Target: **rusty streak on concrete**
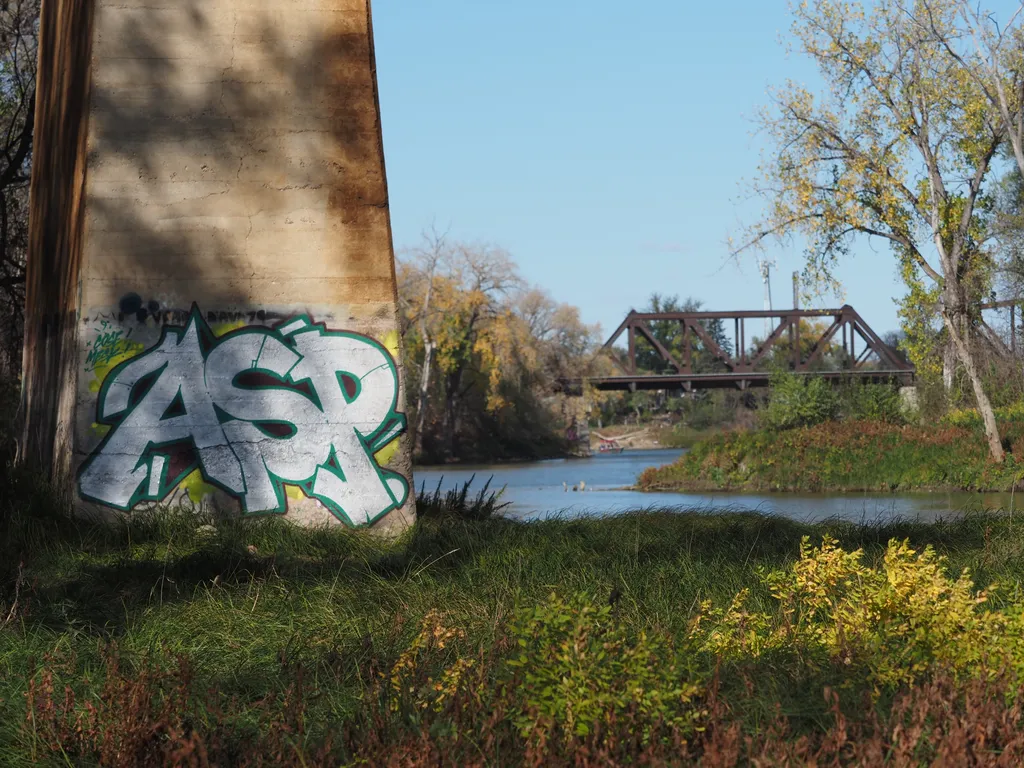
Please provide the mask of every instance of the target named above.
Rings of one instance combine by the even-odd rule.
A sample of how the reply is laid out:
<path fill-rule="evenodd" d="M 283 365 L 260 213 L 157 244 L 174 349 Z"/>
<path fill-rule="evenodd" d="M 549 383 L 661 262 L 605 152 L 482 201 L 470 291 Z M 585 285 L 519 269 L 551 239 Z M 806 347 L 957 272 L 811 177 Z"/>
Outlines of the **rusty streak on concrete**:
<path fill-rule="evenodd" d="M 45 0 L 40 20 L 33 163 L 30 191 L 30 221 L 27 271 L 22 416 L 25 427 L 20 448 L 21 457 L 57 480 L 67 482 L 72 452 L 71 427 L 77 351 L 77 311 L 83 228 L 89 81 L 94 0 Z"/>

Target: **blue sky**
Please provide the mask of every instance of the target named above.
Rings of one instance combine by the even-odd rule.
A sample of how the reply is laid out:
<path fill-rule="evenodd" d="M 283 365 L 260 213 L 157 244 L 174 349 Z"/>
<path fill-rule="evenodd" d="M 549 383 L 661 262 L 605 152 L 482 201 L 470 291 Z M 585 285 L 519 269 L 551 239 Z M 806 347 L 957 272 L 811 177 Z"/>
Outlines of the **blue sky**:
<path fill-rule="evenodd" d="M 376 1 L 374 15 L 378 72 L 395 247 L 414 245 L 434 220 L 458 239 L 490 242 L 509 249 L 527 280 L 545 287 L 556 299 L 580 306 L 584 319 L 611 333 L 631 307 L 641 307 L 653 291 L 701 298 L 709 309 L 760 309 L 764 290 L 752 256 L 739 268 L 727 260 L 726 238 L 760 213 L 761 201 L 749 199 L 742 182 L 755 176 L 761 144 L 751 117 L 766 100 L 766 87 L 789 78 L 811 85 L 818 81 L 808 62 L 779 43 L 790 25 L 783 0 L 703 3 L 657 0 L 629 4 L 607 0 L 521 0 L 515 3 L 494 0 Z M 840 271 L 847 299 L 879 333 L 898 328 L 894 298 L 903 295 L 892 256 L 884 246 L 864 241 Z M 802 266 L 800 250 L 769 247 L 780 266 L 772 281 L 776 307 L 791 307 L 791 273 Z"/>

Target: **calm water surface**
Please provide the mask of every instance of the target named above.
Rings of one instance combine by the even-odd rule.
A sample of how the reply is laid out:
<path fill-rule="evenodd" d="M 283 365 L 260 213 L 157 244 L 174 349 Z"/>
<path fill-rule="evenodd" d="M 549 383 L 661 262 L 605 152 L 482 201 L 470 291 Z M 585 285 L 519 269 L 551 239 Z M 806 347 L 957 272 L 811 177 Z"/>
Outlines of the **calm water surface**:
<path fill-rule="evenodd" d="M 710 511 L 735 510 L 752 510 L 808 522 L 836 517 L 861 522 L 875 522 L 897 517 L 927 521 L 955 516 L 969 510 L 1010 509 L 1010 494 L 792 494 L 716 493 L 712 494 L 646 493 L 628 490 L 644 469 L 673 462 L 683 452 L 671 450 L 651 450 L 599 455 L 586 459 L 562 459 L 518 464 L 434 467 L 417 467 L 415 473 L 417 491 L 423 484 L 431 492 L 441 482 L 442 489 L 459 487 L 476 475 L 471 491 L 480 489 L 489 478 L 493 489 L 505 488 L 503 500 L 512 503 L 505 514 L 520 519 L 541 519 L 556 516 L 602 516 L 640 509 L 672 507 Z M 1012 500 L 1017 507 L 1024 506 L 1024 499 Z M 573 492 L 583 482 L 586 490 Z"/>

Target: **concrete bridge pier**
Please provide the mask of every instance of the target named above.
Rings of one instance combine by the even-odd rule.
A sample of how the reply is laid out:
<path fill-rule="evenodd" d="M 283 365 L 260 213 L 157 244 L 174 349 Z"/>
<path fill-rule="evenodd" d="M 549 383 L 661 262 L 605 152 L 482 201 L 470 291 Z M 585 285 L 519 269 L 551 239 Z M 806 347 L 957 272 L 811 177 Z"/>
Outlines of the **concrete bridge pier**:
<path fill-rule="evenodd" d="M 31 198 L 21 456 L 53 477 L 82 510 L 124 514 L 159 503 L 201 504 L 225 514 L 282 515 L 301 523 L 402 528 L 413 519 L 412 477 L 399 349 L 395 272 L 368 0 L 43 0 L 36 133 Z"/>

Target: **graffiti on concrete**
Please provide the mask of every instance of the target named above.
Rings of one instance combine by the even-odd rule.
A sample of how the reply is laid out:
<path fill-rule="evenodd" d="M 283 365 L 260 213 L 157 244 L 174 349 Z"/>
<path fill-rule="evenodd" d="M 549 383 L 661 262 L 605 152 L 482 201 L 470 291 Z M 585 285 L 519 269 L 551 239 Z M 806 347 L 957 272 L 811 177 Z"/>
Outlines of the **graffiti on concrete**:
<path fill-rule="evenodd" d="M 96 317 L 97 322 L 104 319 L 121 323 L 133 320 L 137 323 L 157 326 L 168 325 L 186 325 L 191 316 L 192 309 L 165 305 L 155 299 L 144 300 L 139 294 L 132 292 L 121 296 L 116 310 L 106 311 Z M 287 319 L 288 315 L 284 315 L 272 310 L 259 308 L 244 310 L 223 310 L 205 312 L 205 318 L 209 324 L 223 323 L 254 324 L 258 322 L 270 324 Z"/>
<path fill-rule="evenodd" d="M 191 473 L 198 469 L 209 483 L 237 498 L 246 513 L 287 513 L 287 486 L 295 486 L 321 503 L 342 521 L 355 526 L 369 524 L 404 504 L 410 490 L 406 478 L 382 468 L 374 456 L 406 431 L 405 415 L 397 413 L 398 377 L 395 362 L 387 350 L 374 340 L 354 333 L 331 331 L 303 315 L 273 327 L 247 325 L 217 338 L 198 309 L 194 307 L 185 327 L 164 326 L 159 343 L 110 370 L 98 392 L 97 421 L 111 428 L 78 472 L 79 493 L 85 498 L 126 512 L 142 502 L 161 502 Z"/>
<path fill-rule="evenodd" d="M 126 335 L 124 330 L 105 320 L 100 320 L 94 330 L 95 338 L 86 345 L 87 352 L 85 366 L 86 372 L 92 372 L 104 366 L 131 348 L 130 331 Z"/>

